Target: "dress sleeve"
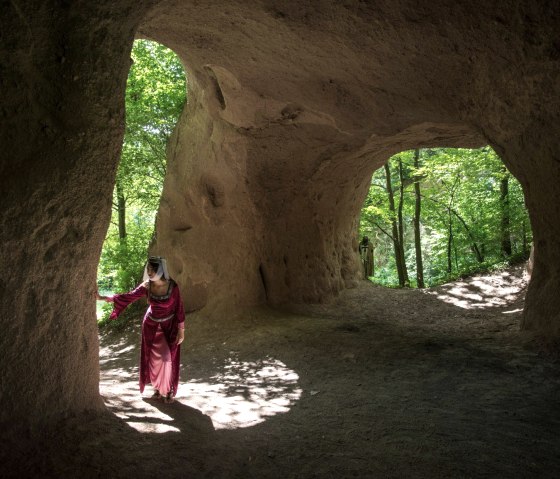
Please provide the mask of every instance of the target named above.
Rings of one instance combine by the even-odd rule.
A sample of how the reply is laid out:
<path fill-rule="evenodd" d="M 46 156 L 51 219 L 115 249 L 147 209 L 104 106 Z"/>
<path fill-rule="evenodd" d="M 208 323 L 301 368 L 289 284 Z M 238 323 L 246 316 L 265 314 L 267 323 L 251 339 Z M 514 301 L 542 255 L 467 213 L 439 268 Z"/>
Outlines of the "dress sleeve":
<path fill-rule="evenodd" d="M 175 284 L 175 288 L 177 297 L 176 300 L 177 300 L 176 309 L 175 313 L 178 319 L 178 328 L 180 329 L 184 329 L 185 313 L 184 309 L 184 305 L 181 297 L 179 285 Z"/>
<path fill-rule="evenodd" d="M 127 293 L 113 295 L 112 300 L 114 304 L 113 310 L 109 318 L 112 320 L 117 318 L 128 305 L 147 295 L 147 288 L 143 285 L 145 284 L 141 284 L 133 290 Z"/>

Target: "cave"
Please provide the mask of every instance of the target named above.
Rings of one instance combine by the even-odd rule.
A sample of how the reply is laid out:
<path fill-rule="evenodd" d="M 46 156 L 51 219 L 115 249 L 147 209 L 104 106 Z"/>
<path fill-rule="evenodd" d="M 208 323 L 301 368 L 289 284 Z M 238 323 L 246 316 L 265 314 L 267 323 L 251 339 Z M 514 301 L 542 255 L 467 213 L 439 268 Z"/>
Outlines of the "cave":
<path fill-rule="evenodd" d="M 558 2 L 396 1 L 227 1 L 131 0 L 80 2 L 33 0 L 7 3 L 2 9 L 1 49 L 2 239 L 2 403 L 0 424 L 5 435 L 20 429 L 35 431 L 77 414 L 102 413 L 105 408 L 99 394 L 99 351 L 94 300 L 97 263 L 109 220 L 111 196 L 124 130 L 124 93 L 133 38 L 150 38 L 176 51 L 189 73 L 189 100 L 172 138 L 153 251 L 167 257 L 187 299 L 187 309 L 212 314 L 265 304 L 273 307 L 328 302 L 360 282 L 355 224 L 372 173 L 393 154 L 410 148 L 492 146 L 522 185 L 534 235 L 534 264 L 519 329 L 553 339 L 560 335 L 560 190 L 555 178 L 559 178 L 560 44 L 557 32 L 560 10 Z"/>

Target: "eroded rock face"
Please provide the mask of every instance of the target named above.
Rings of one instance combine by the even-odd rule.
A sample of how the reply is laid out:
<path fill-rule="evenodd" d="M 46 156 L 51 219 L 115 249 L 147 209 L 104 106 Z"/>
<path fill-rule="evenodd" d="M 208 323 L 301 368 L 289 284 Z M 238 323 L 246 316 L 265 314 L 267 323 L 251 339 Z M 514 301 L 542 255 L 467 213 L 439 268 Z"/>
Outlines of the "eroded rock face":
<path fill-rule="evenodd" d="M 1 182 L 2 225 L 0 232 L 2 247 L 0 360 L 0 422 L 2 433 L 20 425 L 48 422 L 70 412 L 103 408 L 99 395 L 99 361 L 94 299 L 97 265 L 110 214 L 111 195 L 124 129 L 124 91 L 134 30 L 149 2 L 135 1 L 85 3 L 44 1 L 9 2 L 0 8 L 1 32 L 0 108 Z"/>
<path fill-rule="evenodd" d="M 101 407 L 97 391 L 97 348 L 93 296 L 97 262 L 110 213 L 110 201 L 123 130 L 123 95 L 134 31 L 168 45 L 182 57 L 188 73 L 189 101 L 169 149 L 169 167 L 159 214 L 155 252 L 167 255 L 190 309 L 205 307 L 210 311 L 266 301 L 275 304 L 326 300 L 358 280 L 356 221 L 372 172 L 394 153 L 415 147 L 492 145 L 524 187 L 535 237 L 535 266 L 527 298 L 524 327 L 547 333 L 560 333 L 559 168 L 559 83 L 558 3 L 450 1 L 343 1 L 133 1 L 61 2 L 12 2 L 0 12 L 2 49 L 1 130 L 2 158 L 2 336 L 2 422 L 15 417 L 32 422 L 69 412 Z"/>
<path fill-rule="evenodd" d="M 203 7 L 177 1 L 159 3 L 139 29 L 142 34 L 171 46 L 183 59 L 189 76 L 189 104 L 176 136 L 160 213 L 156 250 L 171 257 L 179 265 L 178 280 L 199 289 L 191 289 L 192 306 L 259 302 L 282 303 L 328 300 L 342 288 L 351 286 L 357 278 L 356 219 L 372 172 L 394 153 L 410 148 L 436 146 L 476 147 L 491 143 L 524 186 L 530 203 L 538 181 L 530 164 L 549 164 L 540 174 L 556 174 L 553 145 L 546 155 L 542 148 L 518 152 L 517 147 L 551 124 L 557 125 L 559 53 L 553 30 L 558 8 L 485 3 L 483 8 L 471 2 L 432 2 L 419 8 L 415 2 L 260 2 L 248 9 L 244 2 L 205 2 Z M 178 215 L 190 224 L 188 231 L 174 226 Z M 544 211 L 543 198 L 536 200 L 534 211 Z M 214 205 L 215 190 L 219 192 L 220 205 Z M 527 313 L 526 327 L 534 324 Z M 540 229 L 534 217 L 533 228 Z"/>

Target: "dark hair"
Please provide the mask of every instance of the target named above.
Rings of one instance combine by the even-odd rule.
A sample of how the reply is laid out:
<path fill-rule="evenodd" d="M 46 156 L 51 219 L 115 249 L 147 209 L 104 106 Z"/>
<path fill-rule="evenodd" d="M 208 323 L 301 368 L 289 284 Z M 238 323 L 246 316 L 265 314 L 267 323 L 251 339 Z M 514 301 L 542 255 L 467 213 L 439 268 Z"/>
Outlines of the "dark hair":
<path fill-rule="evenodd" d="M 149 266 L 151 266 L 154 271 L 157 271 L 159 267 L 160 263 L 151 261 L 148 262 Z"/>

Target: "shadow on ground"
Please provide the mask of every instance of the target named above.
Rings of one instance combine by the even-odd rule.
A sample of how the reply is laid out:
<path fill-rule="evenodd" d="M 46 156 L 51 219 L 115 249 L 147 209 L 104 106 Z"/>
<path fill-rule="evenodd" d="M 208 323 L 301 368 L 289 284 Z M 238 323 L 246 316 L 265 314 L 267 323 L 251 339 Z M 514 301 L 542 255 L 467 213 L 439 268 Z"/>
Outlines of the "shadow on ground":
<path fill-rule="evenodd" d="M 182 383 L 176 403 L 169 405 L 141 397 L 137 388 L 138 324 L 119 336 L 101 336 L 101 391 L 110 415 L 69 419 L 56 434 L 61 448 L 45 446 L 51 458 L 35 465 L 37 471 L 59 477 L 103 477 L 314 478 L 387 478 L 558 477 L 560 470 L 558 451 L 560 424 L 560 371 L 554 359 L 540 355 L 533 337 L 519 331 L 525 283 L 521 267 L 490 276 L 478 277 L 426 291 L 389 290 L 366 283 L 343 293 L 333 304 L 291 307 L 289 313 L 262 309 L 248 311 L 235 317 L 205 317 L 201 314 L 189 316 L 183 358 Z"/>

